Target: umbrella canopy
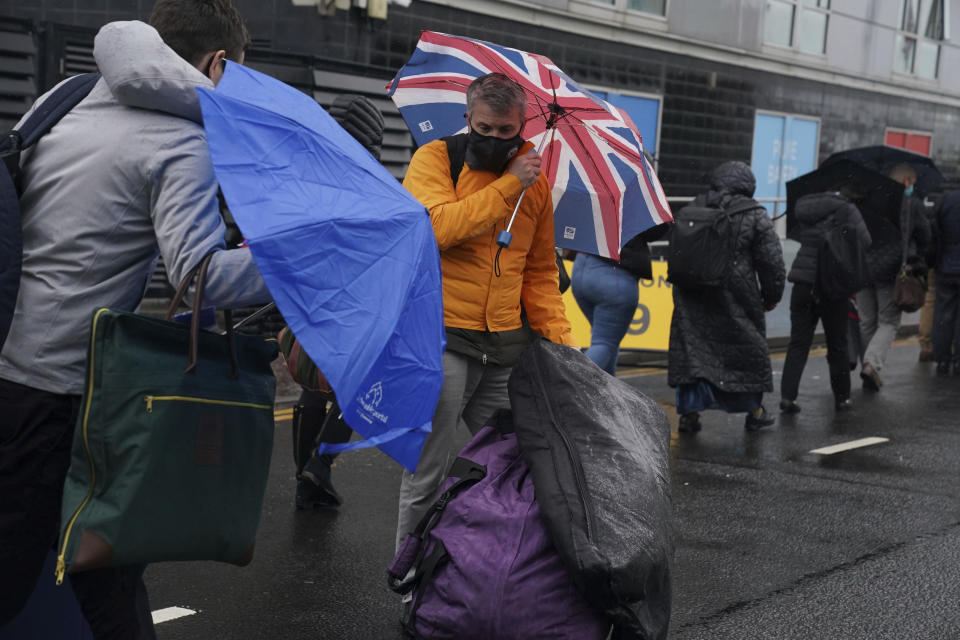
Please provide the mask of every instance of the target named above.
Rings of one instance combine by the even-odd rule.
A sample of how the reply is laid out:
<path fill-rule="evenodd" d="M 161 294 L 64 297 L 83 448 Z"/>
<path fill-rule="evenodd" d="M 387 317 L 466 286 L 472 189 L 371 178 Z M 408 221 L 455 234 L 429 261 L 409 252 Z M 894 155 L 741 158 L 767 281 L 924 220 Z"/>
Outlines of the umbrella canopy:
<path fill-rule="evenodd" d="M 287 323 L 333 387 L 348 425 L 411 471 L 415 469 L 440 391 L 444 343 L 439 254 L 429 217 L 423 207 L 355 140 L 310 97 L 274 79 L 240 65 L 230 64 L 216 90 L 198 90 L 213 163 L 228 205 L 245 236 L 258 268 Z"/>
<path fill-rule="evenodd" d="M 552 186 L 557 246 L 619 259 L 620 248 L 636 235 L 656 225 L 673 220 L 658 178 L 643 155 L 641 137 L 628 114 L 577 85 L 548 58 L 477 40 L 425 31 L 408 63 L 399 72 L 387 88 L 419 145 L 467 130 L 464 118 L 467 86 L 478 77 L 495 71 L 506 75 L 523 87 L 528 99 L 524 136 L 542 150 L 543 166 Z"/>
<path fill-rule="evenodd" d="M 899 218 L 904 189 L 902 184 L 850 160 L 842 159 L 786 182 L 787 198 L 787 237 L 795 238 L 797 223 L 795 208 L 798 199 L 809 194 L 838 191 L 842 189 L 851 196 L 861 213 L 876 245 L 885 238 L 899 243 Z"/>
<path fill-rule="evenodd" d="M 945 179 L 931 158 L 905 149 L 883 145 L 877 145 L 846 150 L 835 153 L 828 157 L 823 164 L 825 166 L 841 160 L 849 160 L 886 175 L 897 165 L 904 163 L 909 164 L 917 173 L 916 189 L 922 194 L 933 193 Z"/>

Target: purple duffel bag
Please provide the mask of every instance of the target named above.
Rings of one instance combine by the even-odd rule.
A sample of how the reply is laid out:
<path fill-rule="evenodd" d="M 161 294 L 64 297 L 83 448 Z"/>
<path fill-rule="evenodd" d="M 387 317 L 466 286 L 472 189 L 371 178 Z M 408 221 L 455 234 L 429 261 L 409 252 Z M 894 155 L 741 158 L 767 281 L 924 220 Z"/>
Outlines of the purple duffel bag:
<path fill-rule="evenodd" d="M 416 639 L 501 640 L 549 638 L 555 640 L 604 640 L 612 629 L 609 619 L 586 602 L 577 589 L 551 543 L 540 517 L 531 475 L 518 450 L 515 435 L 503 433 L 489 425 L 478 432 L 456 459 L 441 495 L 413 533 L 408 535 L 387 572 L 391 588 L 400 593 L 413 594 L 403 619 L 406 632 Z M 501 414 L 494 422 L 509 423 L 508 414 Z"/>

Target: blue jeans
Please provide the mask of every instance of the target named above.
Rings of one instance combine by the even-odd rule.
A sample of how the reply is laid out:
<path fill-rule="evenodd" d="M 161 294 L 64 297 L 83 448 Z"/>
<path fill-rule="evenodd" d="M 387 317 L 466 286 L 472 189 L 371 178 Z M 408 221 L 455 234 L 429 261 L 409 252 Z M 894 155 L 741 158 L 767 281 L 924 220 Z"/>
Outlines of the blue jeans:
<path fill-rule="evenodd" d="M 615 376 L 619 346 L 627 332 L 637 307 L 639 294 L 637 277 L 621 267 L 588 254 L 577 254 L 571 279 L 572 292 L 577 303 L 591 325 L 591 344 L 586 354 L 591 360 L 608 373 Z"/>

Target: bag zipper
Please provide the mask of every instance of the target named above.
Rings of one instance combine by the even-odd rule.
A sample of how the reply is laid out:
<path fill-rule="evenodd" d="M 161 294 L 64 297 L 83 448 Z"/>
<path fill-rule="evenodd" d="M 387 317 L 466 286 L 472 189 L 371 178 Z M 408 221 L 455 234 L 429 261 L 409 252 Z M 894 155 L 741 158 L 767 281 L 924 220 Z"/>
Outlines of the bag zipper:
<path fill-rule="evenodd" d="M 581 461 L 573 448 L 567 435 L 557 419 L 551 403 L 548 398 L 541 374 L 537 355 L 533 359 L 535 376 L 545 402 L 551 424 L 559 434 L 565 446 L 572 465 L 580 499 L 585 515 L 586 534 L 588 539 L 592 539 L 595 528 L 593 510 L 588 497 Z"/>
<path fill-rule="evenodd" d="M 93 494 L 96 480 L 95 469 L 89 445 L 87 429 L 93 388 L 93 381 L 95 368 L 94 355 L 94 347 L 98 321 L 102 314 L 109 310 L 101 307 L 95 314 L 92 323 L 89 350 L 89 372 L 87 384 L 87 394 L 84 404 L 84 412 L 82 422 L 82 439 L 90 470 L 90 485 L 86 495 L 77 508 L 69 521 L 64 533 L 64 538 L 56 564 L 56 585 L 62 585 L 66 569 L 65 560 L 65 553 L 71 531 L 79 515 L 91 499 Z"/>
<path fill-rule="evenodd" d="M 235 401 L 230 401 L 188 396 L 170 395 L 171 396 L 146 395 L 144 398 L 147 413 L 152 413 L 154 402 L 187 402 L 218 405 L 225 406 L 234 406 L 268 410 L 273 408 L 269 405 L 252 403 Z"/>

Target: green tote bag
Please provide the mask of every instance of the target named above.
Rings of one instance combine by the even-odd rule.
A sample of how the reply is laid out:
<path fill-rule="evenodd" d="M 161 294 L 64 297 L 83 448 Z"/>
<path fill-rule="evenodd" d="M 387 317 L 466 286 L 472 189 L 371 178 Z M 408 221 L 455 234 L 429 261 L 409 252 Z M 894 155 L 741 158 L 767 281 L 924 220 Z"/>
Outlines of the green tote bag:
<path fill-rule="evenodd" d="M 173 560 L 214 560 L 243 565 L 251 560 L 266 485 L 273 440 L 275 379 L 270 365 L 277 353 L 276 340 L 233 333 L 227 312 L 227 335 L 200 330 L 198 324 L 209 255 L 183 281 L 164 320 L 103 308 L 94 311 L 90 340 L 85 392 L 74 437 L 71 462 L 64 488 L 56 583 L 61 583 L 65 572 Z M 192 321 L 190 327 L 170 320 L 196 274 Z"/>

